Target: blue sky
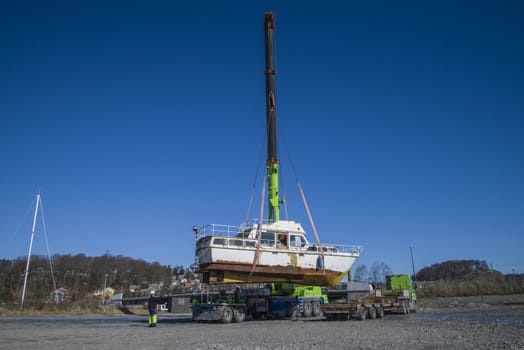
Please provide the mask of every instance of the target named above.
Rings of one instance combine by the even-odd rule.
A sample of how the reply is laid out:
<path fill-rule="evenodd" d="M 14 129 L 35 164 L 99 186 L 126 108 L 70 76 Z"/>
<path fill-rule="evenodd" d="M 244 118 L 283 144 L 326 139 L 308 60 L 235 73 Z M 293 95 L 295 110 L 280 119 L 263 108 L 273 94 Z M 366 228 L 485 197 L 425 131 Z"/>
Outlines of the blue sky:
<path fill-rule="evenodd" d="M 323 242 L 364 245 L 359 265 L 385 261 L 397 273 L 411 272 L 409 246 L 413 245 L 416 269 L 451 259 L 481 259 L 503 272 L 524 272 L 524 29 L 524 5 L 519 1 L 359 1 L 232 1 L 220 5 L 213 1 L 113 1 L 5 1 L 0 4 L 0 258 L 12 259 L 27 254 L 33 196 L 41 190 L 51 254 L 123 255 L 164 264 L 189 266 L 194 258 L 193 225 L 212 223 L 240 224 L 245 216 L 257 169 L 263 169 L 265 125 L 263 14 L 269 10 L 276 12 L 276 82 L 279 153 L 289 216 L 310 228 L 288 160 L 292 159 Z M 34 254 L 46 254 L 41 223 L 37 228 Z M 258 216 L 261 182 L 259 176 L 252 216 Z"/>

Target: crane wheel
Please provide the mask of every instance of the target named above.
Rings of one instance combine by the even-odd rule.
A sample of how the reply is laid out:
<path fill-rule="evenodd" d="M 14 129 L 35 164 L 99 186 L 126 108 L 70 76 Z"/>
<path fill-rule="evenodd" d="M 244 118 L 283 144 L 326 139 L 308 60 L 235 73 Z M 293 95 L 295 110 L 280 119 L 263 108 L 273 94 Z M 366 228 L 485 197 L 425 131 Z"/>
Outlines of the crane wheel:
<path fill-rule="evenodd" d="M 312 315 L 313 310 L 312 309 L 312 303 L 308 301 L 305 301 L 303 305 L 303 313 L 304 317 L 311 317 Z"/>
<path fill-rule="evenodd" d="M 234 316 L 233 315 L 233 310 L 229 307 L 224 307 L 222 311 L 222 317 L 221 319 L 222 323 L 228 323 L 232 322 Z"/>
<path fill-rule="evenodd" d="M 245 320 L 246 316 L 245 310 L 242 308 L 237 308 L 239 309 L 234 309 L 233 314 L 233 320 L 238 323 L 242 322 Z"/>
<path fill-rule="evenodd" d="M 311 303 L 312 307 L 312 315 L 316 317 L 321 315 L 321 312 L 320 303 L 321 302 L 315 301 Z"/>

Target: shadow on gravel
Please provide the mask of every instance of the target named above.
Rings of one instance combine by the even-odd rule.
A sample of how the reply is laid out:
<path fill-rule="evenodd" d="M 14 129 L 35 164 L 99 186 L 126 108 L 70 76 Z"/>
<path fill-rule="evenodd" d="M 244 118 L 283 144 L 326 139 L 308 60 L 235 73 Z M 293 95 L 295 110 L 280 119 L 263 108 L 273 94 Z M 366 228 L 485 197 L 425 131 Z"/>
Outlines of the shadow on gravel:
<path fill-rule="evenodd" d="M 190 317 L 186 317 L 176 316 L 178 317 L 170 316 L 165 316 L 159 315 L 158 320 L 158 325 L 165 324 L 184 324 L 193 323 L 192 319 Z M 148 316 L 144 316 L 131 320 L 131 322 L 135 324 L 133 325 L 139 324 L 143 324 L 148 327 Z"/>

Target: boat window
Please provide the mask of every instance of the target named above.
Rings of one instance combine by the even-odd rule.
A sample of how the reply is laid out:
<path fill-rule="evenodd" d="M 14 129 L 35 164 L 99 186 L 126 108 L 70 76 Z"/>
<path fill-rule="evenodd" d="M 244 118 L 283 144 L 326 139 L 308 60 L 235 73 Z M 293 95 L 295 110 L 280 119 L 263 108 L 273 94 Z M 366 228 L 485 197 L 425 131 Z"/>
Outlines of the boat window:
<path fill-rule="evenodd" d="M 288 244 L 287 241 L 288 234 L 286 233 L 278 233 L 277 236 L 277 247 L 283 249 L 287 249 Z"/>
<path fill-rule="evenodd" d="M 243 245 L 243 241 L 239 239 L 230 239 L 229 241 L 229 245 L 232 246 L 237 246 L 241 247 Z"/>
<path fill-rule="evenodd" d="M 214 238 L 213 240 L 213 244 L 220 245 L 225 245 L 226 243 L 226 239 L 222 238 Z"/>
<path fill-rule="evenodd" d="M 254 241 L 245 241 L 245 247 L 254 247 L 252 248 L 256 247 L 256 243 L 258 242 Z"/>
<path fill-rule="evenodd" d="M 245 238 L 249 237 L 251 230 L 249 229 L 247 230 L 242 231 L 244 232 L 240 232 L 235 236 L 241 238 Z"/>
<path fill-rule="evenodd" d="M 295 247 L 297 248 L 304 247 L 306 244 L 307 243 L 304 237 L 300 235 L 291 235 L 290 238 L 290 243 L 291 247 Z"/>
<path fill-rule="evenodd" d="M 274 247 L 275 245 L 275 234 L 272 232 L 262 232 L 261 243 L 261 245 Z"/>
<path fill-rule="evenodd" d="M 200 239 L 197 244 L 197 248 L 200 249 L 206 247 L 204 246 L 208 246 L 211 240 L 211 237 L 205 237 L 201 239 Z"/>

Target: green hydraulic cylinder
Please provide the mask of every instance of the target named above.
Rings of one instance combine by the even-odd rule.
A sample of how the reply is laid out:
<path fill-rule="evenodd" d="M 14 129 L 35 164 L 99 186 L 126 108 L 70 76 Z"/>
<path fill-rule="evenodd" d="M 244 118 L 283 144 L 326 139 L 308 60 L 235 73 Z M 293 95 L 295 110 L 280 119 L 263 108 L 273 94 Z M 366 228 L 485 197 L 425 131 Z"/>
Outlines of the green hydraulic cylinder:
<path fill-rule="evenodd" d="M 269 224 L 279 220 L 279 215 L 280 203 L 278 185 L 278 161 L 267 161 L 267 172 L 268 190 L 269 220 Z"/>

